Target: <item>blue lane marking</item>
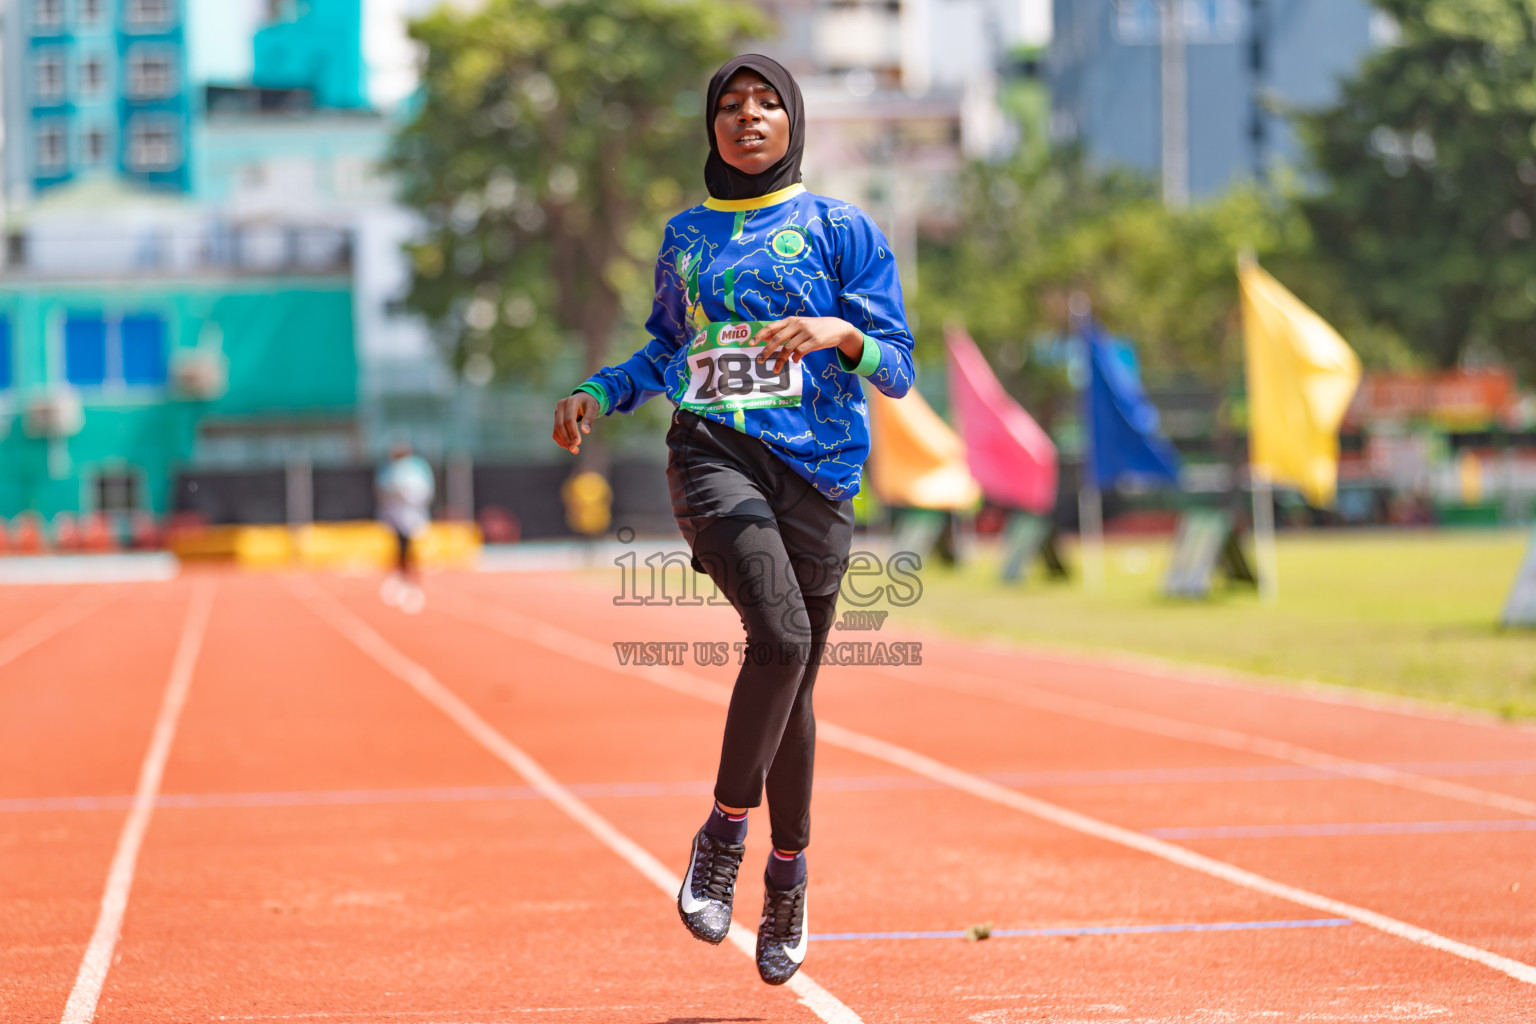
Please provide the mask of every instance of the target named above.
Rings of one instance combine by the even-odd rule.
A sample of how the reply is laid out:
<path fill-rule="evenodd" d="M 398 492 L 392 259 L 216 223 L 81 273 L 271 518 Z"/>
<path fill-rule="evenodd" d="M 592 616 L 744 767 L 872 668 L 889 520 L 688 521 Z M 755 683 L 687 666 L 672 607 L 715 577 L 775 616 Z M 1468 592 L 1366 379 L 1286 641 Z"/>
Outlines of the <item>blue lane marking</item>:
<path fill-rule="evenodd" d="M 987 778 L 1005 785 L 1026 786 L 1096 786 L 1263 781 L 1302 781 L 1356 778 L 1357 774 L 1344 768 L 1330 770 L 1299 765 L 1271 765 L 1069 771 L 990 774 Z M 1516 776 L 1536 774 L 1536 761 L 1529 760 L 1384 763 L 1378 767 L 1431 777 Z"/>
<path fill-rule="evenodd" d="M 156 799 L 155 807 L 162 808 L 265 807 L 357 805 L 416 802 L 443 802 L 485 800 L 536 799 L 540 794 L 528 787 L 457 787 L 453 788 L 225 793 L 193 794 L 163 794 Z M 120 796 L 35 798 L 0 800 L 0 811 L 99 810 L 115 810 L 132 806 L 133 796 Z"/>
<path fill-rule="evenodd" d="M 1183 932 L 1216 932 L 1340 927 L 1354 924 L 1353 919 L 1343 918 L 1293 920 L 1110 926 L 1070 927 L 1026 929 L 993 929 L 989 937 L 1038 937 L 1155 934 Z M 811 934 L 812 941 L 842 941 L 964 938 L 966 931 L 926 931 Z"/>
<path fill-rule="evenodd" d="M 1360 823 L 1229 826 L 1159 828 L 1144 830 L 1144 834 L 1161 839 L 1304 837 L 1509 832 L 1536 831 L 1536 819 L 1514 819 L 1510 820 L 1473 820 Z"/>
<path fill-rule="evenodd" d="M 525 786 L 481 786 L 399 789 L 181 794 L 163 794 L 156 800 L 156 808 L 279 807 L 524 800 L 543 800 L 543 793 Z M 660 783 L 575 784 L 568 787 L 576 795 L 588 797 L 622 797 L 708 794 L 713 788 L 713 782 Z M 134 797 L 126 795 L 109 796 L 55 797 L 0 799 L 0 812 L 72 810 L 116 810 L 131 807 Z"/>
<path fill-rule="evenodd" d="M 165 794 L 156 803 L 162 808 L 260 807 L 543 799 L 537 790 L 522 785 L 430 788 L 250 793 Z M 1131 786 L 1136 785 L 1270 781 L 1337 780 L 1354 776 L 1335 771 L 1292 765 L 1254 765 L 1250 766 L 990 773 L 987 778 L 1002 785 L 1017 787 Z M 1431 777 L 1514 776 L 1536 774 L 1536 760 L 1394 763 L 1383 767 Z M 597 798 L 696 795 L 712 793 L 713 781 L 699 781 L 576 784 L 568 787 L 575 795 Z M 121 810 L 132 806 L 132 795 L 0 798 L 0 813 L 73 810 Z M 814 783 L 817 792 L 862 792 L 939 789 L 939 783 L 917 776 L 826 777 Z M 1183 834 L 1182 830 L 1156 830 L 1146 833 L 1164 838 L 1213 838 L 1230 834 Z M 1425 827 L 1419 831 L 1506 831 L 1519 829 L 1445 828 Z M 1352 833 L 1273 833 L 1277 835 Z"/>

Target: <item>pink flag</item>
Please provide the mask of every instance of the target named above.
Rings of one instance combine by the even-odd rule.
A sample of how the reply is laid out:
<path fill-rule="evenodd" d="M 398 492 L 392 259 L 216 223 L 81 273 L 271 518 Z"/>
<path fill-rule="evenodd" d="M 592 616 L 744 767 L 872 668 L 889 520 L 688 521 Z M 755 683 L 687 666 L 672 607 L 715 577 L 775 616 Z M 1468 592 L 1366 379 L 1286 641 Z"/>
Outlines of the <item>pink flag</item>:
<path fill-rule="evenodd" d="M 1045 515 L 1055 507 L 1058 473 L 1056 449 L 1049 437 L 1018 403 L 1008 396 L 976 345 L 962 328 L 945 332 L 949 359 L 949 386 L 951 405 L 966 446 L 969 468 L 987 499 L 998 504 Z"/>

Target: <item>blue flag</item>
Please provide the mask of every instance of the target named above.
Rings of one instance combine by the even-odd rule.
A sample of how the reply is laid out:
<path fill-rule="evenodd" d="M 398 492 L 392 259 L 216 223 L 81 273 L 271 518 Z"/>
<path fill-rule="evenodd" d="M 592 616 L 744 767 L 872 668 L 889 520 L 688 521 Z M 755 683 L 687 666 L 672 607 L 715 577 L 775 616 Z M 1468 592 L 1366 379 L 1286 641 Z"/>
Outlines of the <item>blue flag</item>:
<path fill-rule="evenodd" d="M 1087 349 L 1088 379 L 1083 395 L 1087 444 L 1084 463 L 1090 478 L 1100 490 L 1110 489 L 1127 478 L 1143 483 L 1178 483 L 1181 460 L 1172 445 L 1159 432 L 1160 415 L 1146 394 L 1137 370 L 1134 353 L 1129 347 L 1106 338 L 1098 323 L 1089 317 L 1079 325 Z"/>

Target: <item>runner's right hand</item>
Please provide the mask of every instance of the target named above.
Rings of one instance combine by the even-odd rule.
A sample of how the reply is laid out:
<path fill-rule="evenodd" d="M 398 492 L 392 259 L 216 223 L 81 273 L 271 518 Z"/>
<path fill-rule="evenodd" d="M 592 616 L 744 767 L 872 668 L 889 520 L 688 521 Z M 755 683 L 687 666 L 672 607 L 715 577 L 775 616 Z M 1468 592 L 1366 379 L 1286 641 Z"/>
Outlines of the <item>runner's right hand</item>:
<path fill-rule="evenodd" d="M 591 424 L 600 414 L 600 405 L 593 396 L 584 391 L 560 400 L 555 406 L 553 441 L 574 454 L 578 454 L 582 433 L 591 433 Z"/>

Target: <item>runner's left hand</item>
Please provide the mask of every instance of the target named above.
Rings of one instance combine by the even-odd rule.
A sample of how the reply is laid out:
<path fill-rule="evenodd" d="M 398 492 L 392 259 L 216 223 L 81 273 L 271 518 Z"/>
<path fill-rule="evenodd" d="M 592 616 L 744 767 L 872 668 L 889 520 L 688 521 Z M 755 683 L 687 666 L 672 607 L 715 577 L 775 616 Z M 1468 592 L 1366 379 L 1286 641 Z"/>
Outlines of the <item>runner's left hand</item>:
<path fill-rule="evenodd" d="M 849 359 L 858 360 L 863 353 L 863 335 L 851 324 L 837 317 L 808 317 L 792 316 L 764 325 L 754 337 L 753 342 L 766 345 L 758 360 L 766 363 L 775 359 L 774 372 L 781 372 L 786 360 L 801 361 L 808 352 L 837 346 Z"/>

